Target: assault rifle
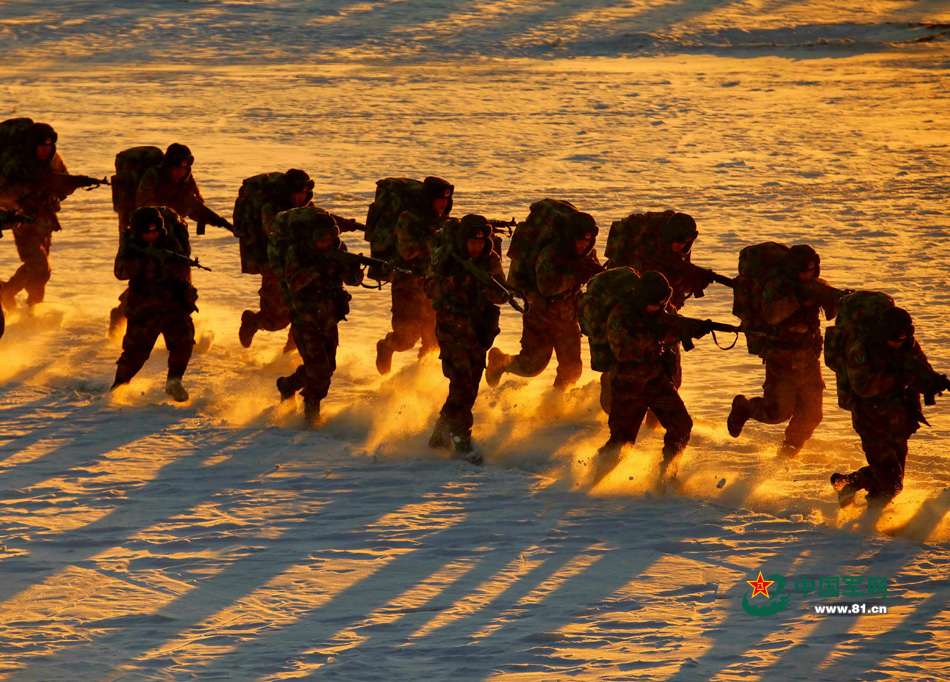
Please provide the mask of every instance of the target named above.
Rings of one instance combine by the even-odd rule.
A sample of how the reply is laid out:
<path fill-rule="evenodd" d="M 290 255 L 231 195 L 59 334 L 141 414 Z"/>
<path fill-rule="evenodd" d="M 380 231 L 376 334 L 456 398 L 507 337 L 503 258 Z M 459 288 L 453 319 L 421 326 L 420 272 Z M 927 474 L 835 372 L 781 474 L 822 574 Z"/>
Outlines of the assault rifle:
<path fill-rule="evenodd" d="M 698 336 L 693 333 L 684 333 L 681 340 L 684 350 L 688 351 L 694 349 L 693 339 L 708 333 L 712 333 L 714 343 L 723 350 L 731 350 L 736 344 L 740 333 L 748 335 L 760 336 L 766 338 L 775 338 L 771 334 L 761 331 L 723 323 L 679 316 L 681 320 L 689 325 L 690 329 L 698 331 Z M 715 331 L 733 333 L 737 336 L 729 347 L 722 347 L 719 343 Z"/>
<path fill-rule="evenodd" d="M 406 268 L 399 267 L 389 261 L 365 256 L 361 253 L 355 253 L 338 249 L 332 248 L 325 251 L 327 256 L 344 262 L 357 262 L 361 268 L 368 267 L 376 267 L 408 275 L 414 275 L 412 271 Z M 378 288 L 382 287 L 381 281 Z"/>
<path fill-rule="evenodd" d="M 213 269 L 200 264 L 197 257 L 193 259 L 182 253 L 170 249 L 151 247 L 144 248 L 134 245 L 130 245 L 130 249 L 147 255 L 162 254 L 166 256 L 170 256 L 179 260 L 186 261 L 191 267 L 195 267 L 207 271 L 211 272 Z"/>
<path fill-rule="evenodd" d="M 495 289 L 498 293 L 503 295 L 506 301 L 518 312 L 524 314 L 528 308 L 528 303 L 523 294 L 511 288 L 505 283 L 499 280 L 489 273 L 476 265 L 473 261 L 461 258 L 455 251 L 450 251 L 451 256 L 461 265 L 465 272 L 480 282 Z M 521 298 L 523 303 L 519 303 L 515 298 Z"/>
<path fill-rule="evenodd" d="M 805 291 L 813 295 L 818 299 L 818 303 L 825 314 L 826 320 L 831 320 L 837 316 L 838 303 L 843 296 L 854 293 L 854 289 L 839 289 L 817 279 L 813 279 L 801 285 Z"/>
<path fill-rule="evenodd" d="M 11 211 L 0 209 L 0 234 L 4 229 L 8 229 L 6 226 L 10 224 L 34 224 L 44 226 L 37 222 L 37 218 L 35 216 L 31 216 L 15 211 Z"/>
<path fill-rule="evenodd" d="M 715 272 L 709 269 L 684 260 L 683 264 L 689 273 L 704 284 L 712 282 L 723 285 L 731 289 L 735 289 L 735 280 L 727 276 Z M 695 298 L 700 298 L 704 296 L 705 286 L 698 286 L 692 293 Z"/>
<path fill-rule="evenodd" d="M 200 236 L 206 233 L 205 225 L 209 224 L 229 230 L 234 235 L 234 226 L 227 220 L 216 213 L 206 205 L 202 203 L 199 211 L 201 215 L 197 219 L 196 230 L 196 234 Z"/>
<path fill-rule="evenodd" d="M 905 363 L 905 371 L 914 376 L 914 384 L 919 388 L 924 400 L 924 404 L 928 406 L 936 405 L 936 395 L 940 395 L 945 391 L 950 391 L 950 379 L 944 374 L 938 374 L 924 362 L 915 357 L 909 357 Z"/>
<path fill-rule="evenodd" d="M 493 229 L 506 228 L 509 236 L 513 235 L 512 234 L 512 228 L 516 226 L 517 222 L 513 216 L 510 221 L 508 221 L 497 219 L 490 219 L 486 221 Z"/>

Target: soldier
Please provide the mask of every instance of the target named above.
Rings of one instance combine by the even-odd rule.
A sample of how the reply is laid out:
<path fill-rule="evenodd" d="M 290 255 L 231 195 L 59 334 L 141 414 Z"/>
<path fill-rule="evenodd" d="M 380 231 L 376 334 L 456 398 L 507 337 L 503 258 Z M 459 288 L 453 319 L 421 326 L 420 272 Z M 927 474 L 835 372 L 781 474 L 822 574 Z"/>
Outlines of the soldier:
<path fill-rule="evenodd" d="M 947 377 L 934 371 L 914 335 L 915 330 L 911 316 L 902 308 L 892 307 L 882 313 L 878 324 L 870 338 L 859 338 L 846 350 L 846 383 L 839 382 L 839 393 L 843 388 L 849 391 L 853 426 L 860 438 L 868 465 L 848 474 L 834 473 L 831 477 L 832 486 L 837 490 L 842 507 L 849 504 L 858 490 L 867 490 L 868 505 L 884 506 L 902 490 L 909 439 L 926 420 L 922 413 L 920 394 L 928 396 L 927 403 L 932 404 L 933 395 L 950 388 Z"/>
<path fill-rule="evenodd" d="M 191 170 L 194 160 L 189 148 L 183 144 L 172 143 L 165 151 L 160 165 L 149 169 L 142 176 L 135 194 L 135 208 L 150 206 L 157 207 L 164 206 L 173 210 L 181 216 L 191 218 L 197 222 L 197 234 L 203 234 L 205 223 L 231 230 L 230 223 L 206 206 Z M 121 327 L 125 314 L 128 289 L 119 296 L 119 305 L 111 310 L 109 334 L 116 334 Z"/>
<path fill-rule="evenodd" d="M 624 445 L 634 444 L 648 409 L 654 413 L 666 431 L 664 438 L 662 472 L 666 472 L 675 457 L 684 450 L 690 438 L 692 421 L 674 383 L 670 356 L 683 339 L 699 338 L 709 331 L 703 322 L 683 318 L 676 314 L 670 302 L 674 292 L 663 275 L 654 270 L 642 274 L 630 300 L 614 307 L 608 319 L 608 340 L 616 361 L 611 377 L 611 401 L 608 423 L 611 437 L 599 452 L 594 474 L 595 483 L 616 465 Z"/>
<path fill-rule="evenodd" d="M 485 218 L 479 215 L 466 215 L 459 223 L 443 228 L 443 245 L 433 254 L 431 265 L 425 280 L 425 292 L 433 300 L 436 312 L 436 336 L 440 345 L 443 373 L 450 383 L 449 393 L 429 441 L 430 448 L 448 447 L 454 443 L 455 452 L 476 464 L 481 462 L 481 455 L 473 450 L 471 436 L 473 421 L 472 411 L 486 360 L 486 354 L 499 330 L 498 323 L 500 312 L 497 304 L 507 299 L 504 289 L 491 285 L 491 278 L 504 282 L 500 256 L 493 250 L 492 229 Z"/>
<path fill-rule="evenodd" d="M 99 185 L 102 181 L 86 176 L 69 174 L 62 159 L 56 150 L 57 134 L 48 124 L 35 123 L 25 132 L 23 146 L 0 170 L 0 207 L 34 216 L 35 222 L 22 222 L 15 224 L 12 230 L 17 251 L 22 264 L 11 278 L 0 289 L 0 301 L 5 309 L 12 309 L 16 306 L 15 297 L 22 289 L 28 292 L 27 304 L 31 306 L 43 302 L 45 295 L 45 287 L 51 276 L 49 261 L 52 233 L 61 229 L 57 215 L 61 202 L 78 188 Z"/>
<path fill-rule="evenodd" d="M 260 263 L 261 279 L 259 311 L 244 310 L 238 335 L 241 345 L 246 348 L 250 347 L 254 336 L 258 330 L 279 331 L 290 325 L 289 312 L 282 302 L 278 275 L 265 263 Z M 298 169 L 290 169 L 284 173 L 279 182 L 267 192 L 260 210 L 260 221 L 265 243 L 273 234 L 273 223 L 278 213 L 294 208 L 313 206 L 312 202 L 315 183 L 305 171 Z M 331 214 L 342 233 L 365 228 L 360 222 Z M 296 347 L 291 333 L 283 352 L 289 352 Z"/>
<path fill-rule="evenodd" d="M 421 339 L 421 346 L 418 354 L 420 358 L 439 349 L 436 331 L 436 314 L 431 301 L 424 290 L 425 274 L 429 259 L 429 241 L 451 211 L 454 186 L 438 177 L 426 177 L 423 183 L 423 205 L 416 211 L 405 211 L 400 214 L 395 228 L 396 244 L 398 255 L 396 266 L 411 270 L 413 274 L 394 273 L 392 280 L 392 331 L 377 343 L 376 367 L 382 375 L 390 373 L 394 353 L 408 351 Z"/>
<path fill-rule="evenodd" d="M 167 229 L 160 210 L 154 207 L 136 209 L 131 216 L 128 238 L 123 241 L 115 262 L 115 277 L 130 282 L 127 313 L 128 322 L 112 389 L 129 382 L 146 362 L 159 335 L 163 335 L 169 352 L 167 380 L 165 390 L 176 402 L 188 401 L 188 394 L 181 381 L 191 356 L 194 344 L 194 327 L 190 314 L 196 310 L 197 293 L 190 281 L 190 264 L 185 249 Z"/>
<path fill-rule="evenodd" d="M 304 398 L 305 421 L 311 429 L 319 424 L 321 401 L 326 397 L 336 365 L 336 351 L 339 344 L 338 324 L 348 314 L 350 295 L 342 285 L 358 285 L 364 277 L 358 262 L 337 257 L 334 252 L 347 252 L 346 246 L 340 239 L 340 230 L 333 217 L 320 208 L 309 206 L 282 212 L 275 223 L 276 233 L 268 245 L 270 265 L 278 275 L 284 304 L 288 310 L 292 333 L 303 362 L 292 375 L 278 378 L 277 384 L 282 400 L 291 400 L 299 390 Z"/>
<path fill-rule="evenodd" d="M 581 289 L 591 277 L 602 269 L 594 249 L 598 229 L 593 218 L 588 213 L 574 213 L 569 217 L 566 233 L 542 249 L 535 264 L 537 289 L 526 293 L 529 306 L 523 318 L 523 329 L 520 354 L 514 356 L 508 355 L 497 348 L 490 349 L 485 377 L 487 385 L 496 387 L 505 372 L 518 376 L 533 377 L 541 373 L 549 363 L 552 353 L 556 353 L 558 364 L 554 387 L 562 390 L 573 386 L 581 376 L 583 369 L 581 357 L 581 333 L 578 314 L 578 300 Z"/>
<path fill-rule="evenodd" d="M 820 257 L 809 245 L 795 245 L 788 251 L 783 268 L 765 284 L 761 297 L 760 311 L 771 339 L 766 342 L 766 349 L 761 355 L 765 363 L 766 374 L 762 396 L 748 399 L 743 395 L 735 396 L 727 422 L 728 430 L 732 437 L 738 437 L 748 419 L 769 424 L 788 423 L 780 453 L 787 456 L 796 456 L 823 419 L 822 401 L 825 384 L 822 377 L 820 365 L 822 342 L 820 311 L 824 309 L 828 320 L 835 318 L 838 298 L 844 293 L 834 289 L 818 277 L 820 270 Z"/>

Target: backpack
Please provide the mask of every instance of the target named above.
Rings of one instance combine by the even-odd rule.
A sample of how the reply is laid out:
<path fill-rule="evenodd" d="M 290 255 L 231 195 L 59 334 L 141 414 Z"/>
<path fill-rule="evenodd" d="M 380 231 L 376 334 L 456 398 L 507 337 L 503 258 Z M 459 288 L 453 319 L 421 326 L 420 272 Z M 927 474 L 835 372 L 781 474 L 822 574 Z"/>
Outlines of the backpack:
<path fill-rule="evenodd" d="M 34 124 L 34 120 L 24 117 L 9 119 L 0 122 L 0 172 L 2 172 L 7 163 L 11 160 L 18 154 L 24 143 L 26 134 Z"/>
<path fill-rule="evenodd" d="M 374 258 L 391 259 L 397 255 L 396 248 L 395 228 L 399 215 L 407 210 L 416 211 L 423 207 L 425 201 L 422 181 L 410 178 L 392 177 L 378 180 L 374 200 L 368 210 L 364 238 L 371 244 L 371 252 Z"/>
<path fill-rule="evenodd" d="M 328 212 L 321 208 L 313 206 L 305 206 L 278 213 L 272 227 L 272 234 L 266 245 L 267 257 L 267 262 L 270 268 L 283 280 L 286 264 L 298 260 L 304 253 L 298 254 L 298 250 L 313 249 L 310 245 L 313 234 L 312 230 L 313 218 L 318 215 L 324 215 Z"/>
<path fill-rule="evenodd" d="M 609 371 L 613 364 L 614 358 L 607 339 L 607 323 L 611 310 L 618 304 L 629 298 L 640 278 L 638 272 L 630 267 L 623 266 L 609 269 L 597 274 L 590 280 L 584 293 L 579 299 L 578 309 L 581 331 L 588 337 L 591 354 L 591 368 L 596 371 Z"/>
<path fill-rule="evenodd" d="M 764 321 L 761 309 L 763 291 L 766 285 L 780 270 L 789 252 L 789 246 L 774 242 L 767 242 L 745 247 L 739 252 L 738 275 L 735 279 L 734 292 L 733 315 L 739 318 L 743 328 L 759 331 L 764 331 L 768 326 Z M 768 341 L 757 335 L 745 334 L 748 352 L 754 355 L 760 355 L 768 349 Z"/>
<path fill-rule="evenodd" d="M 262 208 L 274 196 L 284 176 L 280 171 L 255 175 L 244 180 L 240 189 L 234 206 L 233 215 L 234 234 L 239 238 L 239 244 L 242 273 L 259 274 L 268 261 L 267 248 L 267 237 L 264 233 L 262 221 Z"/>
<path fill-rule="evenodd" d="M 136 208 L 135 199 L 140 179 L 148 170 L 161 164 L 164 154 L 157 146 L 141 146 L 124 150 L 118 153 L 115 158 L 116 174 L 111 177 L 113 208 L 118 213 L 120 230 L 127 226 L 131 214 Z"/>
<path fill-rule="evenodd" d="M 512 288 L 523 291 L 528 291 L 537 289 L 536 276 L 536 263 L 541 250 L 566 231 L 568 219 L 579 211 L 574 205 L 566 201 L 551 199 L 544 199 L 531 204 L 529 214 L 524 222 L 518 223 L 512 236 L 507 253 L 510 261 L 507 281 Z"/>
<path fill-rule="evenodd" d="M 607 261 L 605 265 L 609 268 L 621 266 L 639 267 L 644 260 L 656 250 L 661 228 L 666 225 L 676 212 L 671 209 L 661 212 L 633 213 L 621 220 L 612 223 L 609 231 L 604 255 Z"/>

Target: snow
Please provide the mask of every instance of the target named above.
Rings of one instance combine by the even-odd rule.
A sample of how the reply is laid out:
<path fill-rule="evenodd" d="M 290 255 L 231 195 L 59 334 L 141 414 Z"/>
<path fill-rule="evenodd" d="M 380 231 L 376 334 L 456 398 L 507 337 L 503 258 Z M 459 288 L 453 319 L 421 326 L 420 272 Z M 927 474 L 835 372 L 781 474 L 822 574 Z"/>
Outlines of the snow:
<path fill-rule="evenodd" d="M 425 442 L 448 388 L 436 359 L 397 354 L 392 377 L 381 379 L 373 367 L 375 342 L 389 327 L 389 291 L 356 290 L 321 430 L 304 432 L 300 413 L 280 404 L 273 381 L 298 361 L 280 353 L 286 335 L 259 333 L 248 351 L 236 341 L 241 310 L 255 306 L 258 278 L 240 275 L 235 239 L 215 228 L 193 241 L 194 251 L 214 272 L 197 272 L 199 348 L 184 379 L 192 401 L 174 406 L 162 392 L 166 352 L 159 349 L 127 391 L 108 394 L 121 342 L 106 338 L 107 315 L 122 287 L 111 275 L 117 225 L 107 190 L 79 191 L 64 203 L 46 304 L 9 314 L 0 352 L 0 680 L 522 680 L 945 679 L 950 676 L 948 408 L 940 398 L 911 444 L 905 492 L 882 513 L 838 508 L 827 476 L 864 462 L 847 413 L 838 409 L 828 371 L 824 422 L 797 460 L 777 459 L 783 428 L 750 423 L 737 441 L 724 428 L 733 394 L 757 394 L 765 372 L 742 345 L 723 353 L 706 338 L 684 357 L 684 399 L 696 423 L 675 493 L 657 485 L 660 436 L 646 431 L 613 473 L 589 493 L 581 486 L 590 458 L 608 435 L 593 371 L 567 396 L 552 392 L 553 367 L 534 380 L 506 379 L 478 396 L 475 433 L 488 465 L 477 469 L 429 451 Z M 211 208 L 228 215 L 242 178 L 264 171 L 303 167 L 315 178 L 318 204 L 361 220 L 380 177 L 439 175 L 456 184 L 455 212 L 523 219 L 530 203 L 546 196 L 567 199 L 594 215 L 602 229 L 634 210 L 676 208 L 696 216 L 700 231 L 695 261 L 731 275 L 741 246 L 767 240 L 812 244 L 822 256 L 822 272 L 834 285 L 886 290 L 913 313 L 921 342 L 938 370 L 949 370 L 948 233 L 950 14 L 943 2 L 494 1 L 204 1 L 5 2 L 0 13 L 0 112 L 50 122 L 70 170 L 100 177 L 111 173 L 115 152 L 134 145 L 184 142 L 196 155 L 195 175 Z M 787 578 L 853 576 L 888 578 L 883 599 L 791 595 L 791 607 L 771 617 L 747 615 L 741 600 L 758 571 Z M 730 293 L 715 285 L 684 313 L 732 323 Z M 888 605 L 888 615 L 817 616 L 814 604 L 865 602 Z M 507 308 L 496 344 L 508 353 L 518 349 L 519 318 Z M 9 235 L 0 241 L 0 276 L 8 277 L 19 261 Z M 346 235 L 349 248 L 369 253 L 358 235 Z"/>

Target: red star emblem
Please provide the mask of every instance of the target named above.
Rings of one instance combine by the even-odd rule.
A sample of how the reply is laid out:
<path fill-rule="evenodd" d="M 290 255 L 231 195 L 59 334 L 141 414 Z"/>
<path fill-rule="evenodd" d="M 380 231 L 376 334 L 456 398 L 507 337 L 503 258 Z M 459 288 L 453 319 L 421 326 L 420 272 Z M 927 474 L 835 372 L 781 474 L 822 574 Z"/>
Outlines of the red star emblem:
<path fill-rule="evenodd" d="M 749 585 L 753 587 L 753 592 L 750 599 L 755 597 L 756 595 L 760 594 L 764 595 L 766 599 L 770 598 L 768 591 L 768 587 L 776 581 L 765 581 L 760 570 L 756 581 L 746 581 Z"/>

